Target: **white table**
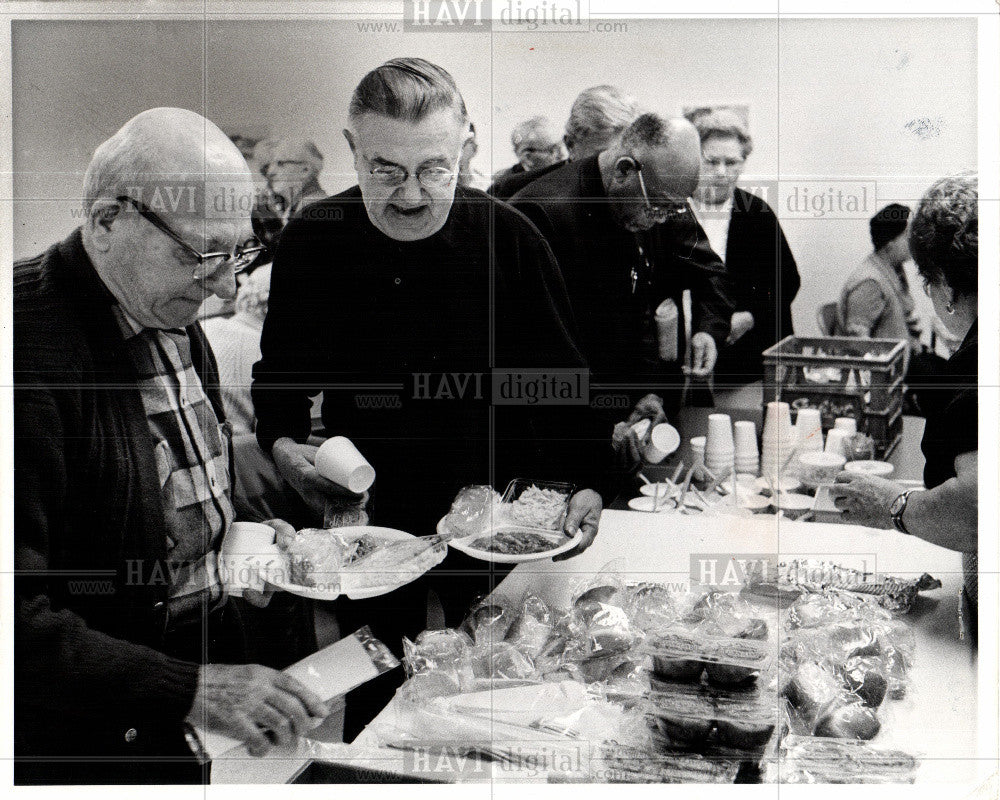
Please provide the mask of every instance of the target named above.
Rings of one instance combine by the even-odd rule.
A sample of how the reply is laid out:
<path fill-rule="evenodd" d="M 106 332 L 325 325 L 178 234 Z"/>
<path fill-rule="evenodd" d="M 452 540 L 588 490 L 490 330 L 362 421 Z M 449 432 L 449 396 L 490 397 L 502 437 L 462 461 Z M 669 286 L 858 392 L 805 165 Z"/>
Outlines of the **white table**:
<path fill-rule="evenodd" d="M 851 526 L 794 522 L 764 515 L 746 519 L 658 514 L 608 510 L 602 515 L 600 535 L 592 547 L 578 557 L 560 562 L 545 561 L 519 565 L 497 588 L 496 593 L 518 600 L 529 589 L 556 607 L 567 607 L 574 580 L 594 577 L 612 560 L 630 581 L 647 580 L 688 584 L 692 554 L 772 554 L 785 558 L 804 557 L 825 559 L 851 565 L 865 557 L 869 568 L 900 577 L 917 576 L 927 571 L 943 582 L 943 588 L 926 594 L 908 619 L 917 638 L 916 664 L 910 675 L 912 683 L 906 699 L 886 702 L 879 714 L 885 725 L 874 744 L 902 749 L 921 757 L 919 783 L 952 783 L 948 796 L 965 796 L 956 784 L 972 784 L 984 762 L 977 762 L 976 707 L 977 683 L 976 656 L 967 639 L 960 638 L 959 601 L 962 578 L 960 555 L 900 534 Z M 234 764 L 220 770 L 219 781 L 253 782 L 268 774 L 272 782 L 287 779 L 304 764 L 301 752 L 274 753 L 274 768 L 269 772 L 265 762 Z M 358 746 L 373 745 L 372 727 L 392 719 L 391 703 L 357 739 Z"/>

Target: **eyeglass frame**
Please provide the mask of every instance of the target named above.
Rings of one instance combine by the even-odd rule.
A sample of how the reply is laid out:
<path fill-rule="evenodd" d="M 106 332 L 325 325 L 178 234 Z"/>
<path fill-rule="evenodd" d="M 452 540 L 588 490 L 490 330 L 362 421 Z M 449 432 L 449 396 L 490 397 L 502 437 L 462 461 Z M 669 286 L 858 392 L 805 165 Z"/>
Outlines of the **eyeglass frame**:
<path fill-rule="evenodd" d="M 453 167 L 449 168 L 442 166 L 430 166 L 418 170 L 414 173 L 420 186 L 426 189 L 434 189 L 446 187 L 449 183 L 457 178 L 461 160 L 461 154 Z M 404 185 L 411 175 L 410 171 L 402 165 L 393 163 L 375 165 L 369 168 L 368 172 L 379 184 L 388 188 L 397 188 Z M 447 170 L 449 180 L 440 184 L 427 185 L 421 178 L 422 173 L 432 169 Z M 375 178 L 376 170 L 380 166 L 385 168 L 402 170 L 402 177 L 397 183 L 385 183 Z M 365 158 L 370 164 L 372 160 Z"/>
<path fill-rule="evenodd" d="M 131 204 L 141 216 L 182 247 L 185 252 L 196 259 L 200 267 L 210 260 L 220 258 L 225 259 L 205 275 L 197 268 L 192 275 L 193 280 L 201 282 L 207 280 L 225 266 L 232 266 L 235 275 L 245 271 L 260 253 L 266 250 L 266 246 L 254 237 L 247 241 L 256 241 L 257 245 L 246 247 L 237 246 L 232 252 L 216 252 L 202 253 L 189 244 L 158 215 L 142 202 L 127 195 L 116 196 L 116 202 Z M 238 265 L 239 260 L 248 256 L 246 262 Z"/>
<path fill-rule="evenodd" d="M 674 201 L 678 204 L 672 209 L 666 209 L 659 205 L 652 202 L 647 190 L 643 174 L 643 166 L 641 162 L 634 157 L 630 156 L 629 159 L 633 164 L 638 178 L 640 188 L 645 206 L 650 212 L 663 216 L 664 220 L 683 216 L 689 209 L 686 199 L 684 202 Z"/>

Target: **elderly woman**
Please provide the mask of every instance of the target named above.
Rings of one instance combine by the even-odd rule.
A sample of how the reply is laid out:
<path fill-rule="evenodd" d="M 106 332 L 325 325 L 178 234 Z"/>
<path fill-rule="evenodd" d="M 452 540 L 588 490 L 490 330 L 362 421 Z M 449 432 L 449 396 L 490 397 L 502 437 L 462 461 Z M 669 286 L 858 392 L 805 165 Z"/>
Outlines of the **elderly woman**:
<path fill-rule="evenodd" d="M 767 203 L 757 196 L 736 186 L 746 161 L 752 151 L 752 140 L 742 119 L 729 109 L 689 114 L 700 135 L 702 152 L 701 179 L 695 195 L 694 211 L 713 249 L 722 259 L 734 283 L 736 308 L 732 315 L 727 345 L 721 350 L 715 369 L 716 385 L 749 383 L 763 379 L 762 352 L 792 332 L 791 304 L 801 285 L 795 261 L 776 216 Z"/>
<path fill-rule="evenodd" d="M 977 349 L 978 281 L 978 193 L 976 176 L 963 175 L 939 180 L 925 194 L 911 223 L 909 246 L 929 297 L 943 323 L 963 343 L 947 363 L 941 386 L 928 393 L 925 433 L 921 444 L 926 460 L 924 475 L 925 490 L 905 489 L 892 481 L 849 473 L 839 475 L 833 491 L 845 522 L 898 530 L 963 554 L 966 596 L 974 625 L 977 596 L 977 461 L 978 439 L 977 419 L 978 381 Z"/>

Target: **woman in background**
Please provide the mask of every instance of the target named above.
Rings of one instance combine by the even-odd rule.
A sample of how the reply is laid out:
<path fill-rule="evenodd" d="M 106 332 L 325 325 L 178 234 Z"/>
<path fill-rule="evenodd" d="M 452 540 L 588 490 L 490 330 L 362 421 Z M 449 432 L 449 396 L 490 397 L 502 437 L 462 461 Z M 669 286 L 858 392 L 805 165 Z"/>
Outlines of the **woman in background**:
<path fill-rule="evenodd" d="M 698 220 L 708 237 L 712 249 L 720 256 L 733 280 L 736 308 L 731 318 L 730 334 L 715 366 L 715 385 L 718 389 L 727 384 L 744 384 L 763 379 L 763 351 L 793 332 L 791 306 L 801 284 L 795 261 L 776 216 L 768 204 L 758 196 L 737 187 L 746 160 L 752 152 L 752 140 L 741 117 L 727 108 L 688 115 L 701 137 L 702 161 L 700 182 L 693 203 Z"/>

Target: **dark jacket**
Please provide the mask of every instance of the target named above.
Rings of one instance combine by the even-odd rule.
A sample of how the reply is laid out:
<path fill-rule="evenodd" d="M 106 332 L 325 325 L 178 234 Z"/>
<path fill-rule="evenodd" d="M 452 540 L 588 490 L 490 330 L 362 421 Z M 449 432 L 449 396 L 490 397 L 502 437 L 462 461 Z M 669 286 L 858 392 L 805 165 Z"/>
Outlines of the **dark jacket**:
<path fill-rule="evenodd" d="M 538 231 L 520 213 L 474 189 L 458 187 L 446 224 L 432 236 L 416 241 L 394 241 L 371 224 L 357 187 L 309 206 L 285 228 L 273 269 L 268 310 L 261 341 L 262 358 L 254 367 L 252 393 L 257 416 L 256 435 L 266 453 L 284 435 L 303 442 L 310 435 L 310 397 L 323 391 L 322 418 L 326 434 L 349 436 L 378 472 L 373 492 L 373 523 L 419 534 L 431 533 L 462 485 L 495 481 L 501 490 L 512 477 L 564 479 L 592 487 L 611 449 L 588 440 L 586 405 L 492 405 L 491 381 L 503 381 L 493 369 L 513 372 L 583 370 L 586 366 L 575 343 L 573 317 L 554 257 Z M 566 448 L 579 448 L 577 456 L 566 456 Z"/>
<path fill-rule="evenodd" d="M 519 191 L 537 179 L 569 164 L 569 161 L 564 160 L 548 166 L 532 170 L 524 170 L 519 164 L 502 174 L 497 176 L 491 186 L 487 189 L 487 193 L 500 200 L 508 200 Z"/>
<path fill-rule="evenodd" d="M 181 725 L 195 698 L 198 664 L 164 655 L 164 602 L 167 598 L 166 531 L 153 445 L 142 400 L 119 326 L 111 311 L 114 302 L 85 253 L 78 230 L 42 255 L 14 264 L 15 580 L 15 754 L 27 780 L 64 777 L 79 782 L 156 782 L 162 764 L 142 762 L 143 758 L 190 756 Z M 225 419 L 214 360 L 198 324 L 188 327 L 194 365 L 219 420 Z M 31 759 L 76 756 L 84 764 L 44 764 Z M 104 763 L 100 759 L 122 759 L 124 763 Z"/>
<path fill-rule="evenodd" d="M 585 356 L 597 380 L 654 381 L 663 371 L 665 362 L 659 361 L 652 312 L 665 298 L 672 298 L 680 310 L 683 290 L 691 289 L 693 301 L 692 332 L 708 332 L 720 345 L 728 333 L 732 307 L 724 267 L 691 212 L 637 235 L 629 232 L 614 220 L 595 155 L 539 178 L 512 197 L 510 203 L 533 221 L 551 244 L 562 271 L 577 320 Z M 647 271 L 638 247 L 640 243 L 654 266 L 648 290 L 634 287 L 631 278 L 633 268 L 643 274 Z M 685 343 L 680 325 L 678 355 L 683 358 Z"/>
<path fill-rule="evenodd" d="M 735 191 L 725 254 L 724 262 L 733 282 L 735 311 L 749 311 L 755 318 L 755 326 L 736 342 L 722 349 L 715 369 L 716 383 L 745 383 L 763 379 L 762 352 L 793 332 L 791 305 L 800 287 L 800 279 L 795 261 L 776 216 L 766 201 L 737 187 Z"/>

